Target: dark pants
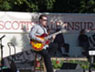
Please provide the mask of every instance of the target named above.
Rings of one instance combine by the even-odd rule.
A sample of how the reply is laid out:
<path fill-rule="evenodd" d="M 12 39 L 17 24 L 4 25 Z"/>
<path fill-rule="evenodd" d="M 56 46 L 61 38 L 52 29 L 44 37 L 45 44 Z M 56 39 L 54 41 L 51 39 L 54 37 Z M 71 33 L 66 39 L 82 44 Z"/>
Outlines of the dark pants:
<path fill-rule="evenodd" d="M 58 47 L 57 43 L 50 43 L 49 46 L 48 50 L 49 54 L 51 57 L 56 56 L 56 53 L 58 49 Z"/>
<path fill-rule="evenodd" d="M 79 46 L 83 48 L 84 52 L 82 52 L 83 55 L 87 57 L 88 57 L 89 53 L 88 55 L 89 47 L 89 43 L 83 42 L 82 44 L 81 42 Z"/>
<path fill-rule="evenodd" d="M 53 72 L 53 68 L 52 64 L 48 51 L 43 49 L 42 51 L 37 52 L 35 53 L 39 53 L 44 59 L 45 64 L 47 71 L 48 72 Z"/>
<path fill-rule="evenodd" d="M 69 44 L 65 43 L 66 44 L 58 44 L 58 49 L 62 54 L 62 52 L 61 48 L 64 47 L 65 52 L 68 53 L 69 53 Z"/>

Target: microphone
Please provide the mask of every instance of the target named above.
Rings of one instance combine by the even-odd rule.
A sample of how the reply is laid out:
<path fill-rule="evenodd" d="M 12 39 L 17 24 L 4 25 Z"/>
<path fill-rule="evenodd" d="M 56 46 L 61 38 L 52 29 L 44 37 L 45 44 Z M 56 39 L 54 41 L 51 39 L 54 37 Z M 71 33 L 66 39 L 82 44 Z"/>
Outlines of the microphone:
<path fill-rule="evenodd" d="M 4 38 L 5 36 L 4 34 L 0 39 L 0 40 Z"/>

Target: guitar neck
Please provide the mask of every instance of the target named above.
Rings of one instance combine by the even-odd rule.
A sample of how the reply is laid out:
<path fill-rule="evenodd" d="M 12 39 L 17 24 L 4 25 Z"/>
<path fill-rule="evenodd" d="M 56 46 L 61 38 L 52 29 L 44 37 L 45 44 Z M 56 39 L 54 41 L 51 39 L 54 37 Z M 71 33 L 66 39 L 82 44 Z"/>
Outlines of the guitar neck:
<path fill-rule="evenodd" d="M 66 32 L 65 30 L 61 30 L 57 32 L 46 37 L 45 39 L 48 39 L 54 36 L 55 35 L 57 35 L 61 33 Z"/>

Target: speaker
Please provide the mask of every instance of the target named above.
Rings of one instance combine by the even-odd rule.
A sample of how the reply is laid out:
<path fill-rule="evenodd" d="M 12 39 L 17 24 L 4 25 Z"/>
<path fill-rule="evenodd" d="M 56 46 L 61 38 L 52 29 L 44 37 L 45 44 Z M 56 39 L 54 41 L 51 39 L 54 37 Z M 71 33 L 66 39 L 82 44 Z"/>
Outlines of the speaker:
<path fill-rule="evenodd" d="M 32 70 L 30 69 L 21 69 L 18 71 L 23 72 L 32 72 Z"/>
<path fill-rule="evenodd" d="M 11 69 L 7 68 L 8 69 L 2 69 L 3 72 L 11 72 Z M 1 69 L 0 71 L 1 72 Z"/>
<path fill-rule="evenodd" d="M 85 72 L 82 70 L 71 70 L 67 69 L 69 70 L 57 70 L 54 72 Z"/>
<path fill-rule="evenodd" d="M 62 67 L 60 68 L 63 69 L 76 69 L 81 68 L 79 64 L 73 63 L 63 63 Z"/>
<path fill-rule="evenodd" d="M 60 70 L 56 70 L 56 72 L 83 72 L 83 70 L 80 66 L 79 64 L 73 63 L 63 63 L 63 64 Z"/>

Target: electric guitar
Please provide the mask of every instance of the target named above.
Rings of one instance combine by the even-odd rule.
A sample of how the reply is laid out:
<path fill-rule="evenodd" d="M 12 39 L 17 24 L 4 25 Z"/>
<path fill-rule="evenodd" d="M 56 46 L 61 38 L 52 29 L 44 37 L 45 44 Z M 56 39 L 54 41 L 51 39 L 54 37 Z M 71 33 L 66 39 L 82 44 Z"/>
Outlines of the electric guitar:
<path fill-rule="evenodd" d="M 32 49 L 36 51 L 40 51 L 43 50 L 43 47 L 51 42 L 50 41 L 49 39 L 53 36 L 64 32 L 65 34 L 66 30 L 61 30 L 55 33 L 50 35 L 44 34 L 40 35 L 42 36 L 36 36 L 41 39 L 45 39 L 46 40 L 45 43 L 43 43 L 33 40 L 30 41 L 31 46 L 32 44 Z"/>

